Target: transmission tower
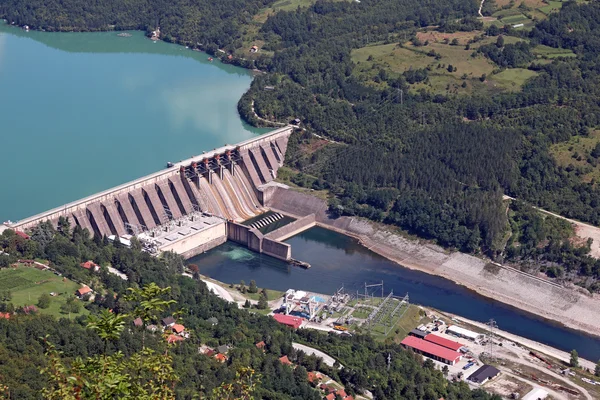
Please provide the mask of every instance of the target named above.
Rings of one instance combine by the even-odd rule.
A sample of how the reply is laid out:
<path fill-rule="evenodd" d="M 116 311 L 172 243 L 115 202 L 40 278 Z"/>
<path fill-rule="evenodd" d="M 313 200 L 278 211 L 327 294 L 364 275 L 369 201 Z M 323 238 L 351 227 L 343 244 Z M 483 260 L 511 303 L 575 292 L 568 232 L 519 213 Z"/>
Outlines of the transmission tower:
<path fill-rule="evenodd" d="M 490 319 L 486 324 L 488 328 L 487 332 L 487 336 L 489 343 L 489 348 L 490 358 L 491 360 L 495 360 L 493 350 L 494 352 L 494 339 L 495 337 L 494 330 L 499 328 L 498 327 L 496 322 L 494 319 Z"/>

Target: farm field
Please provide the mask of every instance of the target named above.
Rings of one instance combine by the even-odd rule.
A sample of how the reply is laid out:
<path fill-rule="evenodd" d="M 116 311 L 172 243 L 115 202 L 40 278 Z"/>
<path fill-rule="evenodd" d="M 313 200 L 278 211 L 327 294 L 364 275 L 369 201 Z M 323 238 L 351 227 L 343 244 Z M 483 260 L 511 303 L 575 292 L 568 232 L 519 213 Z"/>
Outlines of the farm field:
<path fill-rule="evenodd" d="M 57 317 L 68 317 L 60 312 L 60 306 L 65 303 L 67 298 L 73 295 L 76 290 L 80 288 L 80 285 L 65 278 L 56 275 L 52 272 L 47 270 L 43 271 L 30 267 L 20 267 L 16 268 L 9 268 L 0 270 L 0 291 L 10 291 L 12 295 L 12 302 L 15 306 L 36 305 L 38 298 L 42 293 L 49 293 L 54 292 L 60 295 L 53 297 L 49 307 L 45 309 L 38 308 L 41 313 L 53 315 Z M 79 314 L 87 314 L 88 312 L 83 306 Z"/>
<path fill-rule="evenodd" d="M 519 29 L 531 29 L 534 25 L 536 20 L 545 19 L 548 15 L 561 9 L 563 4 L 561 1 L 549 1 L 545 2 L 541 0 L 526 0 L 520 1 L 501 0 L 496 1 L 497 11 L 491 15 L 495 20 L 488 20 L 487 24 L 493 24 L 500 27 L 506 25 L 511 25 L 513 26 L 523 24 Z"/>

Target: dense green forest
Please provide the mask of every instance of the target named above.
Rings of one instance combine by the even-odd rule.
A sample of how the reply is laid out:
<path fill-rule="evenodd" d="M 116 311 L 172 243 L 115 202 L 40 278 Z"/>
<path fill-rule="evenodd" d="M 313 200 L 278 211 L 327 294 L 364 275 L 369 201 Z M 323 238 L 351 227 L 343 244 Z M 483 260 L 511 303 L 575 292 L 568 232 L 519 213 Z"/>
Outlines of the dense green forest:
<path fill-rule="evenodd" d="M 100 357 L 97 366 L 107 357 L 135 357 L 143 349 L 169 355 L 175 383 L 176 399 L 208 398 L 222 398 L 222 384 L 237 383 L 236 373 L 250 367 L 254 375 L 254 399 L 320 399 L 321 395 L 307 382 L 307 371 L 320 370 L 344 384 L 348 393 L 359 393 L 366 389 L 371 390 L 377 399 L 493 399 L 483 391 L 471 391 L 466 384 L 449 383 L 431 362 L 422 362 L 421 358 L 393 343 L 380 343 L 365 335 L 346 337 L 314 331 L 294 331 L 277 323 L 271 318 L 243 310 L 212 295 L 202 281 L 180 275 L 184 267 L 181 259 L 174 255 L 156 258 L 141 251 L 136 241 L 128 248 L 101 238 L 91 239 L 88 232 L 77 227 L 73 230 L 62 220 L 58 230 L 43 222 L 35 231 L 31 240 L 24 239 L 8 229 L 0 235 L 0 249 L 9 254 L 0 256 L 3 268 L 21 258 L 43 258 L 49 260 L 52 267 L 67 277 L 90 283 L 97 294 L 94 301 L 87 305 L 97 332 L 103 332 L 101 321 L 127 314 L 125 329 L 109 340 L 87 329 L 88 319 L 84 317 L 58 319 L 36 313 L 17 313 L 9 319 L 0 319 L 0 383 L 8 387 L 2 398 L 34 399 L 43 398 L 40 391 L 64 387 L 64 382 L 54 379 L 52 374 L 40 374 L 40 368 L 55 371 L 57 362 L 77 366 L 76 358 Z M 162 299 L 164 306 L 154 317 L 154 321 L 180 311 L 180 320 L 191 334 L 186 340 L 167 347 L 161 334 L 146 332 L 143 327 L 134 327 L 132 321 L 141 303 L 136 302 L 142 289 L 132 292 L 127 288 L 146 288 L 154 283 L 168 289 Z M 338 359 L 347 368 L 339 369 L 329 367 L 316 358 L 293 350 L 291 340 L 299 341 L 327 350 L 335 348 Z M 127 281 L 110 274 L 103 267 L 98 275 L 77 265 L 88 258 L 117 268 L 127 274 Z M 221 363 L 197 350 L 202 343 L 210 346 L 231 345 L 227 362 Z M 285 354 L 301 367 L 294 369 L 282 365 L 277 358 Z M 14 308 L 8 301 L 0 302 L 0 311 Z M 265 354 L 254 345 L 260 341 L 266 341 Z M 48 352 L 45 342 L 52 343 L 55 349 Z M 393 362 L 388 369 L 386 358 L 389 353 Z M 99 380 L 97 368 L 92 376 Z M 214 317 L 219 323 L 207 321 Z"/>
<path fill-rule="evenodd" d="M 151 1 L 147 2 L 106 0 L 89 5 L 81 0 L 60 1 L 50 0 L 11 0 L 0 3 L 0 15 L 15 23 L 48 30 L 153 29 L 160 24 L 163 38 L 215 53 L 221 48 L 225 61 L 268 72 L 257 77 L 238 105 L 241 115 L 251 123 L 260 124 L 255 113 L 262 118 L 279 122 L 299 118 L 305 128 L 338 143 L 325 146 L 307 146 L 316 139 L 309 135 L 295 137 L 298 145 L 288 153 L 287 164 L 303 174 L 298 182 L 331 191 L 331 212 L 342 215 L 359 215 L 393 224 L 448 247 L 487 255 L 497 260 L 532 261 L 531 265 L 552 272 L 533 253 L 522 251 L 517 258 L 506 242 L 511 225 L 502 198 L 503 193 L 571 218 L 600 225 L 600 189 L 580 166 L 558 164 L 551 152 L 551 146 L 578 137 L 589 137 L 598 126 L 600 111 L 597 101 L 600 89 L 599 28 L 600 3 L 562 2 L 562 9 L 535 23 L 530 30 L 515 30 L 511 25 L 483 27 L 476 18 L 479 2 L 447 0 L 379 0 L 356 2 L 316 0 L 313 4 L 288 11 L 276 11 L 273 1 Z M 358 75 L 351 51 L 373 44 L 426 45 L 417 34 L 434 26 L 440 32 L 481 32 L 465 45 L 465 49 L 487 41 L 471 51 L 472 60 L 482 57 L 492 63 L 495 72 L 534 73 L 519 90 L 488 90 L 486 73 L 463 80 L 463 88 L 480 80 L 479 89 L 465 94 L 433 93 L 420 86 L 432 80 L 436 70 L 415 67 L 401 73 L 375 62 L 372 74 Z M 561 247 L 562 256 L 552 260 L 572 277 L 581 276 L 600 278 L 600 265 L 583 257 L 584 248 Z M 534 49 L 539 45 L 571 52 L 574 56 L 538 60 Z M 246 47 L 249 42 L 262 44 L 258 55 L 249 54 Z M 438 64 L 438 68 L 460 75 L 455 66 Z M 490 1 L 484 12 L 496 6 Z M 434 59 L 439 55 L 430 51 L 428 56 Z"/>

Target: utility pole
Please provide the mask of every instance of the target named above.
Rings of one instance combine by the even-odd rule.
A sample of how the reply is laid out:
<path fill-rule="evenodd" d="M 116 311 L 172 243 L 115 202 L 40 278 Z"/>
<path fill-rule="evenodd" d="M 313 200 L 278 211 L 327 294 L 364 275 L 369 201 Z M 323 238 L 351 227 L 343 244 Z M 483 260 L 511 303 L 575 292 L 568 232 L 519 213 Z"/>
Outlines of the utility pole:
<path fill-rule="evenodd" d="M 489 348 L 490 356 L 491 360 L 495 360 L 493 352 L 494 348 L 494 329 L 498 328 L 496 321 L 494 319 L 490 319 L 486 324 L 488 327 L 488 332 L 487 337 L 488 335 L 489 344 L 490 350 Z"/>

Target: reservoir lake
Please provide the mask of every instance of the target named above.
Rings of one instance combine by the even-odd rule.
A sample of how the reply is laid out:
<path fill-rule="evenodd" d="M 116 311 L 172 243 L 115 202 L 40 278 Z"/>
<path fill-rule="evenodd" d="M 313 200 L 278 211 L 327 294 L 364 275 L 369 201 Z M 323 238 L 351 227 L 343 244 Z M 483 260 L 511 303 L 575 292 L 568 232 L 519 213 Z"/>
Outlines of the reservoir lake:
<path fill-rule="evenodd" d="M 10 219 L 15 221 L 78 199 L 157 171 L 169 161 L 175 162 L 217 147 L 242 141 L 267 130 L 254 129 L 242 122 L 237 111 L 237 101 L 252 83 L 252 73 L 245 69 L 208 61 L 208 55 L 177 45 L 151 41 L 141 32 L 128 32 L 132 37 L 119 37 L 116 32 L 86 33 L 52 33 L 29 31 L 7 25 L 0 20 L 0 129 L 2 166 L 1 170 L 0 223 Z"/>

